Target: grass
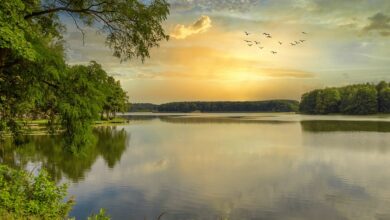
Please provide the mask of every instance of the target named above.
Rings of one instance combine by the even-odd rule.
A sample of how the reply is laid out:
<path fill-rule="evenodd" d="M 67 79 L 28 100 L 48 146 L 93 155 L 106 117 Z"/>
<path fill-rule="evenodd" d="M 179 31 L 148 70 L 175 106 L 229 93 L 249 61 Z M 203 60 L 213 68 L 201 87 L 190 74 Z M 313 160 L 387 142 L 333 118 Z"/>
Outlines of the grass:
<path fill-rule="evenodd" d="M 111 125 L 126 124 L 130 122 L 126 119 L 117 117 L 118 118 L 114 118 L 109 120 L 101 120 L 95 121 L 95 125 L 99 126 L 103 126 L 107 125 L 107 126 Z"/>

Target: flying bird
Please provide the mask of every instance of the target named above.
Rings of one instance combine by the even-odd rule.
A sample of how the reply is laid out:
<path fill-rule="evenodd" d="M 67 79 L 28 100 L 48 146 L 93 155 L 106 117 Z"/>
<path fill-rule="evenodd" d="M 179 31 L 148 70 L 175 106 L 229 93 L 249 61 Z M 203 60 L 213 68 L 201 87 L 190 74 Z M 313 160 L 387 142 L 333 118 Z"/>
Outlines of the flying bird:
<path fill-rule="evenodd" d="M 271 34 L 265 33 L 262 34 L 268 36 L 266 35 L 270 35 Z"/>
<path fill-rule="evenodd" d="M 268 38 L 272 38 L 271 35 L 267 35 L 266 37 Z"/>
<path fill-rule="evenodd" d="M 307 40 L 300 40 L 301 43 L 302 41 L 302 43 L 306 41 Z"/>
<path fill-rule="evenodd" d="M 247 40 L 243 40 L 248 43 L 252 42 L 253 41 Z"/>
<path fill-rule="evenodd" d="M 302 34 L 308 34 L 306 32 L 302 32 Z"/>
<path fill-rule="evenodd" d="M 278 41 L 279 44 L 282 45 L 282 42 Z"/>
<path fill-rule="evenodd" d="M 259 44 L 261 43 L 258 41 L 254 41 L 256 45 Z"/>
<path fill-rule="evenodd" d="M 275 51 L 271 51 L 272 54 L 277 54 L 277 52 Z"/>
<path fill-rule="evenodd" d="M 245 31 L 245 33 L 247 36 L 251 34 Z"/>

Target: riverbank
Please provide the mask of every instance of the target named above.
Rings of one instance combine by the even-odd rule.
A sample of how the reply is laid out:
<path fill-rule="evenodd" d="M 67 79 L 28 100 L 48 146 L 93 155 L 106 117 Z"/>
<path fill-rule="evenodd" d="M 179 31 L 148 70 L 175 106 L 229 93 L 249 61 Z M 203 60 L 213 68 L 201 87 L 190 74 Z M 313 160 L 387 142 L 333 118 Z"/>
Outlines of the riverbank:
<path fill-rule="evenodd" d="M 49 132 L 47 128 L 48 124 L 48 120 L 46 119 L 37 119 L 33 120 L 19 120 L 18 123 L 23 124 L 23 128 L 19 131 L 24 135 L 45 135 L 49 134 Z M 119 117 L 118 117 L 108 120 L 98 120 L 94 122 L 93 126 L 96 127 L 109 126 L 120 125 L 124 125 L 129 123 L 129 120 L 125 118 Z M 9 132 L 2 135 L 5 136 L 10 136 Z M 56 131 L 61 131 L 60 129 L 56 129 Z"/>

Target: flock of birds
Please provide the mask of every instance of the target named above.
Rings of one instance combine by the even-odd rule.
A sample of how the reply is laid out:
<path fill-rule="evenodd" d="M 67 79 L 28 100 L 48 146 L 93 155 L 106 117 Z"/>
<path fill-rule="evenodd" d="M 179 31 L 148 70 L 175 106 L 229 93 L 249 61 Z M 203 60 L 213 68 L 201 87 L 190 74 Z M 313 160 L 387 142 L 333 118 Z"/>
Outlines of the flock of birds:
<path fill-rule="evenodd" d="M 249 40 L 245 39 L 244 41 L 246 42 L 249 47 L 250 47 L 254 46 L 259 45 L 258 47 L 260 50 L 264 49 L 260 41 L 253 40 Z M 301 40 L 296 40 L 292 42 L 290 42 L 290 46 L 295 46 L 303 43 L 307 40 L 303 39 L 299 39 Z M 271 34 L 267 33 L 263 33 L 262 36 L 263 34 L 265 38 L 272 38 Z M 246 36 L 252 35 L 253 34 L 246 31 L 244 32 Z M 272 50 L 270 52 L 275 55 L 276 54 L 279 52 Z M 278 44 L 281 45 L 284 43 L 278 40 Z M 303 32 L 301 32 L 301 34 L 306 35 L 309 33 Z"/>

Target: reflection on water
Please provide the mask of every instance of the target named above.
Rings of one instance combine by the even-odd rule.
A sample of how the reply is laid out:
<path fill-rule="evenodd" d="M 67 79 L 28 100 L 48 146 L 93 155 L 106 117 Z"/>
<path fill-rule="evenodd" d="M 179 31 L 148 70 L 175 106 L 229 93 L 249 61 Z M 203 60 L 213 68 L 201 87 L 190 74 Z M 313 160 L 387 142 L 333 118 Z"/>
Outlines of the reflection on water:
<path fill-rule="evenodd" d="M 97 145 L 86 150 L 84 159 L 72 157 L 56 147 L 57 140 L 46 137 L 36 137 L 32 144 L 17 149 L 3 148 L 1 158 L 3 162 L 21 166 L 40 163 L 51 171 L 58 179 L 76 181 L 70 185 L 70 195 L 76 195 L 77 203 L 71 215 L 83 218 L 93 211 L 97 211 L 101 207 L 105 207 L 113 219 L 154 219 L 162 212 L 168 212 L 162 219 L 389 219 L 390 215 L 390 163 L 390 122 L 380 119 L 371 119 L 367 121 L 356 121 L 346 117 L 346 121 L 339 115 L 336 121 L 325 120 L 321 117 L 308 119 L 298 115 L 249 114 L 248 116 L 193 115 L 157 116 L 132 116 L 130 124 L 113 130 L 106 128 L 99 131 Z M 131 133 L 131 142 L 127 141 Z"/>
<path fill-rule="evenodd" d="M 390 132 L 390 122 L 384 121 L 334 121 L 332 120 L 328 121 L 323 121 L 325 120 L 319 121 L 311 120 L 309 121 L 301 121 L 302 128 L 304 131 L 317 132 L 327 132 L 346 131 L 350 132 L 355 131 L 360 132 L 364 131 L 375 132 Z"/>
<path fill-rule="evenodd" d="M 83 150 L 80 154 L 75 155 L 64 149 L 59 136 L 35 136 L 27 137 L 31 140 L 27 144 L 13 148 L 7 143 L 4 145 L 0 146 L 0 161 L 11 166 L 26 168 L 29 163 L 34 163 L 47 169 L 53 178 L 58 181 L 64 177 L 75 182 L 83 179 L 87 170 L 88 172 L 99 156 L 103 158 L 109 168 L 113 168 L 120 159 L 127 146 L 128 134 L 123 130 L 107 127 L 101 127 L 94 130 L 97 138 L 96 143 L 83 149 Z"/>

